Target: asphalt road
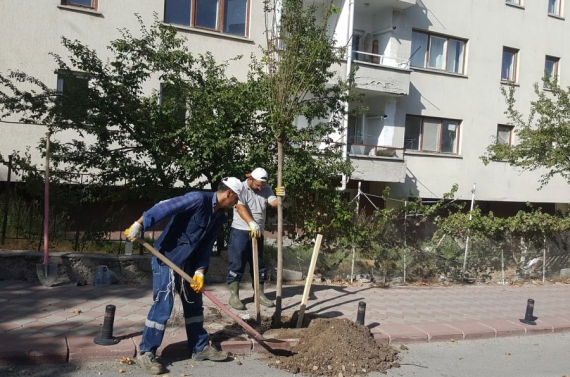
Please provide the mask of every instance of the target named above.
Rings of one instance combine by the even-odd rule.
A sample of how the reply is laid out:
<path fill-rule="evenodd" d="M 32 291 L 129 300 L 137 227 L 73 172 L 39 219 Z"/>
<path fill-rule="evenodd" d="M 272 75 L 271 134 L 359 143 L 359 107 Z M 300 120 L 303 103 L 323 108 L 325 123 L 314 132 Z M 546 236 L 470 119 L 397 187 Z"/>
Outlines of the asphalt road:
<path fill-rule="evenodd" d="M 413 376 L 430 377 L 482 376 L 521 377 L 570 377 L 570 333 L 538 335 L 520 337 L 512 337 L 454 342 L 426 343 L 409 345 L 409 350 L 401 352 L 401 365 L 400 369 L 392 369 L 388 372 L 387 377 Z"/>
<path fill-rule="evenodd" d="M 409 349 L 401 352 L 401 367 L 389 370 L 387 374 L 371 373 L 368 377 L 410 377 L 414 376 L 431 377 L 481 376 L 524 377 L 570 377 L 570 333 L 555 334 L 463 341 L 414 344 L 407 345 Z M 171 361 L 168 366 L 169 372 L 162 376 L 175 377 L 193 376 L 198 377 L 222 377 L 235 376 L 262 377 L 266 376 L 283 377 L 294 375 L 268 366 L 266 361 L 257 354 L 240 356 L 235 360 L 218 363 L 209 361 L 197 362 L 190 360 Z M 5 367 L 0 367 L 0 376 L 5 377 L 25 376 L 30 377 L 61 377 L 142 376 L 149 375 L 136 365 L 127 365 L 114 361 L 100 363 L 89 363 L 81 365 L 66 364 Z M 125 373 L 119 373 L 120 368 Z"/>

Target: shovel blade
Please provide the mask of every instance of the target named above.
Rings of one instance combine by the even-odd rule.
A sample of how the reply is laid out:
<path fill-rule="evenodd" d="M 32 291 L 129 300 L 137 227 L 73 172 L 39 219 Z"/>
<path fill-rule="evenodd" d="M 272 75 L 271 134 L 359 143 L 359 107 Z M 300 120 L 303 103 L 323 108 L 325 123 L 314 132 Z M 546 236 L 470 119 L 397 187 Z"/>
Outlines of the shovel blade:
<path fill-rule="evenodd" d="M 36 269 L 38 278 L 41 284 L 46 287 L 50 287 L 54 284 L 57 279 L 58 273 L 58 266 L 55 264 L 36 264 Z"/>

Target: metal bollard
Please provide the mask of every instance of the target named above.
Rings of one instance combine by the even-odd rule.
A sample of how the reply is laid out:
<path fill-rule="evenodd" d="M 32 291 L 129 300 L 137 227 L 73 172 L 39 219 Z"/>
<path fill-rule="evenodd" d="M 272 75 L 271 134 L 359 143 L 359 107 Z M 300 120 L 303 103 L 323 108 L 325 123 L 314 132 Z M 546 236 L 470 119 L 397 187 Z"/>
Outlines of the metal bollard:
<path fill-rule="evenodd" d="M 116 306 L 112 305 L 107 305 L 105 310 L 105 314 L 104 319 L 101 336 L 94 339 L 94 343 L 101 345 L 113 345 L 119 343 L 120 339 L 113 337 L 113 326 Z"/>
<path fill-rule="evenodd" d="M 358 307 L 357 318 L 356 322 L 362 325 L 364 325 L 365 315 L 366 307 L 366 303 L 362 301 L 358 303 Z"/>
<path fill-rule="evenodd" d="M 520 319 L 521 322 L 530 325 L 536 325 L 536 322 L 535 322 L 538 317 L 533 316 L 534 303 L 534 299 L 528 299 L 527 304 L 525 315 L 525 319 Z"/>

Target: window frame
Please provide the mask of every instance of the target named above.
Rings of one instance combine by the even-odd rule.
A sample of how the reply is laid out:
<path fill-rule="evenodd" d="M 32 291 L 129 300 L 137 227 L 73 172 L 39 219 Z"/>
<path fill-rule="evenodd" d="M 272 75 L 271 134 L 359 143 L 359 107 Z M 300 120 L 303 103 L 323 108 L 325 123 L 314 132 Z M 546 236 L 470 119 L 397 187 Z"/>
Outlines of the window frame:
<path fill-rule="evenodd" d="M 547 14 L 553 16 L 558 17 L 562 17 L 563 1 L 564 0 L 553 0 L 557 2 L 556 13 L 554 13 L 550 12 L 550 9 L 547 9 Z M 552 0 L 548 0 L 548 8 L 550 8 L 550 1 Z"/>
<path fill-rule="evenodd" d="M 551 77 L 556 80 L 559 78 L 560 61 L 559 57 L 552 56 L 550 55 L 546 55 L 545 58 L 545 65 L 543 75 L 543 80 L 547 79 L 546 74 L 546 63 L 549 61 L 554 63 L 554 68 L 552 73 L 550 77 Z"/>
<path fill-rule="evenodd" d="M 61 111 L 65 111 L 64 109 L 69 108 L 69 103 L 66 103 L 66 98 L 79 98 L 81 100 L 86 97 L 80 97 L 75 94 L 80 92 L 71 93 L 70 97 L 66 95 L 65 83 L 66 79 L 73 78 L 77 83 L 81 82 L 78 80 L 85 80 L 85 92 L 81 91 L 88 97 L 89 92 L 91 77 L 84 72 L 76 71 L 56 71 L 56 91 L 58 96 L 59 106 L 61 107 Z M 81 116 L 86 116 L 89 114 L 89 110 L 86 110 L 84 114 L 83 113 L 76 117 L 80 118 Z"/>
<path fill-rule="evenodd" d="M 501 144 L 511 146 L 513 145 L 514 126 L 506 124 L 499 124 L 497 125 L 496 138 L 496 144 Z M 509 135 L 509 139 L 507 143 L 504 143 L 500 142 L 499 135 L 500 128 L 507 129 L 508 129 Z"/>
<path fill-rule="evenodd" d="M 249 38 L 250 32 L 250 18 L 252 3 L 253 0 L 246 0 L 245 22 L 243 35 L 235 34 L 224 32 L 225 21 L 225 8 L 227 0 L 216 0 L 218 4 L 216 23 L 216 28 L 212 28 L 196 25 L 198 0 L 188 0 L 190 3 L 190 7 L 189 24 L 170 23 L 166 21 L 167 9 L 167 0 L 164 0 L 163 15 L 163 22 L 176 26 L 186 27 L 201 30 L 217 33 L 224 35 L 245 38 Z"/>
<path fill-rule="evenodd" d="M 81 4 L 77 4 L 71 3 L 74 1 L 72 0 L 61 0 L 61 4 L 62 6 L 75 7 L 82 9 L 87 9 L 97 11 L 98 9 L 98 1 L 100 0 L 91 0 L 91 6 L 86 6 Z"/>
<path fill-rule="evenodd" d="M 420 130 L 417 149 L 411 149 L 407 148 L 404 141 L 404 150 L 408 152 L 411 151 L 441 155 L 460 156 L 460 143 L 462 120 L 457 119 L 433 117 L 429 116 L 422 116 L 407 114 L 406 117 L 406 124 L 408 123 L 408 119 L 411 118 L 419 119 L 420 123 Z M 425 129 L 424 125 L 427 120 L 432 121 L 432 124 L 436 124 L 433 121 L 439 121 L 438 132 L 438 145 L 436 151 L 423 149 Z M 455 143 L 454 148 L 455 152 L 442 152 L 444 135 L 443 130 L 444 124 L 455 123 L 456 129 Z M 404 128 L 404 137 L 407 131 Z"/>
<path fill-rule="evenodd" d="M 519 55 L 520 51 L 519 49 L 503 46 L 502 52 L 501 67 L 501 81 L 504 82 L 514 82 L 514 83 L 518 82 L 518 71 Z M 512 53 L 514 58 L 512 64 L 513 78 L 504 78 L 503 75 L 504 65 L 503 67 L 505 54 L 507 52 Z"/>
<path fill-rule="evenodd" d="M 188 103 L 185 103 L 179 99 L 177 101 L 177 97 L 168 95 L 168 88 L 171 84 L 165 82 L 161 82 L 159 86 L 159 93 L 158 104 L 162 107 L 164 103 L 165 99 L 168 100 L 168 98 L 172 99 L 180 103 L 180 104 L 184 104 L 185 108 L 184 113 L 181 112 L 177 115 L 179 116 L 179 120 L 185 123 L 187 120 L 190 111 Z"/>
<path fill-rule="evenodd" d="M 464 76 L 466 75 L 466 61 L 468 40 L 467 39 L 435 33 L 433 33 L 428 31 L 412 29 L 412 33 L 422 34 L 427 36 L 427 45 L 425 49 L 425 54 L 422 66 L 411 65 L 411 59 L 410 62 L 410 67 L 415 68 L 426 69 Z M 449 70 L 449 66 L 448 64 L 450 44 L 451 41 L 462 43 L 461 61 L 457 65 L 461 67 L 460 73 Z M 430 65 L 430 61 L 432 50 L 432 38 L 443 39 L 444 41 L 443 56 L 442 58 L 443 62 L 443 68 L 431 67 Z"/>

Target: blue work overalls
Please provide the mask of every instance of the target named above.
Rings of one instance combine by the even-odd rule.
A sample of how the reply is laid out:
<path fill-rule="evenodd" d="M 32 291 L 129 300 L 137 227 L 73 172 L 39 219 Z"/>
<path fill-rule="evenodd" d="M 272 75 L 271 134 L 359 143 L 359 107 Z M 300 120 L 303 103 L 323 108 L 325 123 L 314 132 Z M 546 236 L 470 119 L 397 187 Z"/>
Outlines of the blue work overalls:
<path fill-rule="evenodd" d="M 214 214 L 213 209 L 216 203 L 215 193 L 207 192 L 194 192 L 159 203 L 143 214 L 143 225 L 145 230 L 164 218 L 172 216 L 171 220 L 154 245 L 156 249 L 191 276 L 199 269 L 207 270 L 214 242 L 226 218 L 225 211 L 221 210 Z M 154 255 L 151 260 L 153 275 L 153 304 L 147 316 L 139 349 L 139 353 L 151 352 L 155 353 L 162 342 L 167 321 L 170 317 L 174 304 L 175 292 L 179 293 L 182 303 L 189 349 L 195 353 L 200 352 L 208 343 L 208 335 L 203 326 L 203 309 L 202 294 L 194 292 L 187 283 Z"/>

